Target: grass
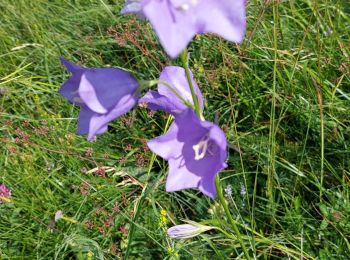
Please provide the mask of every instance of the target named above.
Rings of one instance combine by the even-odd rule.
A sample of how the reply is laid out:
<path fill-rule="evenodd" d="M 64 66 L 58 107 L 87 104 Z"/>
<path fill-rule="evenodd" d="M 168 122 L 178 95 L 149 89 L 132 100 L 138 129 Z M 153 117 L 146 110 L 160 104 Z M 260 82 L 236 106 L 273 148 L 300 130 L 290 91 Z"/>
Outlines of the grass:
<path fill-rule="evenodd" d="M 179 60 L 171 61 L 164 55 L 149 25 L 130 16 L 121 17 L 118 13 L 123 1 L 111 0 L 70 1 L 66 0 L 43 1 L 3 0 L 0 4 L 0 141 L 0 182 L 12 189 L 12 202 L 0 204 L 0 259 L 121 259 L 128 251 L 129 259 L 216 259 L 245 258 L 220 205 L 194 190 L 171 193 L 165 193 L 166 163 L 152 155 L 145 146 L 145 141 L 165 132 L 168 116 L 159 112 L 154 114 L 140 108 L 113 122 L 108 131 L 93 143 L 75 134 L 77 110 L 57 93 L 59 85 L 70 76 L 59 63 L 59 55 L 89 67 L 124 67 L 141 79 L 156 79 L 164 65 L 181 64 Z M 190 45 L 190 64 L 206 100 L 205 118 L 213 121 L 216 115 L 230 142 L 240 149 L 241 153 L 229 150 L 229 167 L 220 174 L 229 207 L 251 256 L 261 259 L 287 258 L 298 259 L 349 259 L 350 255 L 350 149 L 350 57 L 350 10 L 346 0 L 308 0 L 274 1 L 248 0 L 248 28 L 245 41 L 238 46 L 211 35 L 198 36 Z M 182 218 L 220 227 L 224 232 L 210 231 L 192 239 L 173 241 L 166 234 L 166 228 L 183 223 Z M 55 212 L 63 211 L 64 218 L 54 222 Z M 154 159 L 153 168 L 148 167 Z"/>

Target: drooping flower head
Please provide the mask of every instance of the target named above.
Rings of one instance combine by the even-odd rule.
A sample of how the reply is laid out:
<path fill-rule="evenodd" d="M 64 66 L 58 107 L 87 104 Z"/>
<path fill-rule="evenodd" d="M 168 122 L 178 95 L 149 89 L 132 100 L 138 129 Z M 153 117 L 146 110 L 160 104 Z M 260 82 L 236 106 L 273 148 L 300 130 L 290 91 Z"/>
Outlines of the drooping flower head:
<path fill-rule="evenodd" d="M 11 196 L 11 190 L 3 184 L 1 184 L 0 187 L 0 197 L 3 197 L 1 198 L 0 198 L 0 204 L 4 203 L 3 202 L 3 199 L 2 198 L 10 198 Z"/>
<path fill-rule="evenodd" d="M 159 83 L 157 91 L 149 90 L 139 101 L 139 103 L 146 103 L 148 108 L 152 110 L 163 110 L 174 115 L 180 113 L 189 107 L 183 102 L 187 102 L 188 104 L 193 106 L 193 102 L 189 85 L 185 72 L 184 68 L 176 66 L 166 66 L 161 73 L 159 80 L 168 84 Z M 197 97 L 199 105 L 201 110 L 203 109 L 203 99 L 202 94 L 198 86 L 193 77 L 192 72 L 190 72 L 191 78 L 195 93 Z"/>
<path fill-rule="evenodd" d="M 166 190 L 169 192 L 190 188 L 194 188 L 198 189 L 206 195 L 212 198 L 216 197 L 215 177 L 217 173 L 227 166 L 225 162 L 227 157 L 227 153 L 226 149 L 227 143 L 224 132 L 216 125 L 210 122 L 200 120 L 196 115 L 192 109 L 187 109 L 182 113 L 175 116 L 175 120 L 166 134 L 153 139 L 148 142 L 149 148 L 155 153 L 168 161 L 169 166 L 168 175 L 166 183 Z"/>
<path fill-rule="evenodd" d="M 88 140 L 92 140 L 96 135 L 104 133 L 107 129 L 108 123 L 120 116 L 128 112 L 136 104 L 139 97 L 137 90 L 139 83 L 130 73 L 120 69 L 110 68 L 87 68 L 81 67 L 66 60 L 61 58 L 63 64 L 72 75 L 60 88 L 59 93 L 73 103 L 81 108 L 78 120 L 78 134 L 88 134 Z"/>
<path fill-rule="evenodd" d="M 136 1 L 128 0 L 122 12 L 127 13 L 132 12 L 143 15 L 148 18 L 157 34 L 163 47 L 170 57 L 176 58 L 180 53 L 188 44 L 196 34 L 209 33 L 217 34 L 230 41 L 237 42 L 241 42 L 244 36 L 246 24 L 245 19 L 245 10 L 246 0 L 142 0 Z"/>

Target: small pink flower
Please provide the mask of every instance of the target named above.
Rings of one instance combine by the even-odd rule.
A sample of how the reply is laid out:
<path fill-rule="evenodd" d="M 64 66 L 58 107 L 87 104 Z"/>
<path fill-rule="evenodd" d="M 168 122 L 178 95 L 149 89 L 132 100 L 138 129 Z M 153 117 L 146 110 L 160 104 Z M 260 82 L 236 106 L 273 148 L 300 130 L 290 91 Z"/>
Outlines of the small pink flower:
<path fill-rule="evenodd" d="M 1 198 L 10 198 L 11 196 L 11 190 L 8 188 L 3 184 L 1 184 L 0 187 L 0 204 L 2 204 L 4 200 L 4 199 Z"/>

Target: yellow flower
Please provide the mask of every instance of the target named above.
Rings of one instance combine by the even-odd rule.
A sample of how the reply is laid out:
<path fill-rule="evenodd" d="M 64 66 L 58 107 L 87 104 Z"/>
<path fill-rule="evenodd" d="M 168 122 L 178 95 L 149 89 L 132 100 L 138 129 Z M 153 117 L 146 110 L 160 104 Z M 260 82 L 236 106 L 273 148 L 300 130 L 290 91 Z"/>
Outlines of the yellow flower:
<path fill-rule="evenodd" d="M 160 224 L 159 222 L 160 227 L 164 227 L 166 225 L 167 219 L 166 214 L 167 216 L 167 211 L 163 209 L 161 209 L 160 214 Z"/>
<path fill-rule="evenodd" d="M 88 251 L 87 255 L 87 259 L 90 260 L 92 260 L 93 255 L 94 256 L 93 252 L 89 251 Z"/>

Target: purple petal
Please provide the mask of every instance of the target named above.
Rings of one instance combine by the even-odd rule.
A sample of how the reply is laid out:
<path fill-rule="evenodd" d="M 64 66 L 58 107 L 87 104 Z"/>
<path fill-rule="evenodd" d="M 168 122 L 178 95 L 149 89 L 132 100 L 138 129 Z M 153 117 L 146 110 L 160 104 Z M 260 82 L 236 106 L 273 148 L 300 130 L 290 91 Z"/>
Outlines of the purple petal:
<path fill-rule="evenodd" d="M 179 127 L 177 138 L 180 142 L 188 142 L 189 140 L 193 140 L 193 142 L 199 141 L 208 131 L 208 129 L 206 129 L 212 125 L 208 121 L 209 125 L 202 126 L 202 122 L 207 122 L 205 121 L 201 121 L 192 109 L 186 109 L 183 113 L 175 118 L 175 122 Z"/>
<path fill-rule="evenodd" d="M 190 88 L 184 68 L 176 66 L 166 66 L 162 71 L 160 76 L 160 80 L 165 82 L 169 84 L 180 96 L 191 104 L 193 104 L 193 101 Z M 165 85 L 160 83 L 158 86 L 158 92 L 162 95 L 168 97 L 175 106 L 180 110 L 184 110 L 188 108 L 179 97 L 178 98 L 171 89 Z M 203 110 L 203 97 L 201 92 L 197 84 L 194 79 L 191 71 L 190 71 L 192 83 L 201 108 Z"/>
<path fill-rule="evenodd" d="M 188 170 L 187 167 L 186 163 L 183 158 L 181 159 L 175 158 L 177 159 L 170 159 L 168 160 L 169 166 L 168 175 L 166 183 L 166 191 L 169 192 L 179 191 L 179 190 L 191 188 L 196 188 L 198 187 L 202 177 Z"/>
<path fill-rule="evenodd" d="M 89 134 L 90 130 L 90 123 L 92 118 L 96 113 L 90 110 L 88 107 L 84 106 L 82 107 L 81 108 L 80 113 L 78 119 L 78 127 L 77 132 L 80 136 L 81 135 Z M 101 134 L 107 131 L 107 125 L 105 125 L 95 132 L 96 135 Z M 92 140 L 93 139 L 93 135 L 91 139 L 88 140 Z"/>
<path fill-rule="evenodd" d="M 149 19 L 153 27 L 156 32 L 163 47 L 167 53 L 171 58 L 177 57 L 181 52 L 188 44 L 195 35 L 196 31 L 192 21 L 193 17 L 185 13 L 177 10 L 166 1 L 151 0 L 146 3 L 143 8 L 143 12 L 145 16 Z"/>
<path fill-rule="evenodd" d="M 138 16 L 143 16 L 142 13 L 142 5 L 140 1 L 141 0 L 127 0 L 125 4 L 120 13 L 122 14 L 126 14 L 133 13 L 140 15 Z"/>
<path fill-rule="evenodd" d="M 62 64 L 66 67 L 69 72 L 74 73 L 81 71 L 85 70 L 83 69 L 85 68 L 81 67 L 80 66 L 73 63 L 67 60 L 63 57 L 60 57 L 60 60 Z"/>
<path fill-rule="evenodd" d="M 181 155 L 182 164 L 185 164 L 187 172 L 193 173 L 191 175 L 187 173 L 188 178 L 192 180 L 192 186 L 196 179 L 194 176 L 200 177 L 200 181 L 194 186 L 211 198 L 215 198 L 216 194 L 215 179 L 215 175 L 225 167 L 226 165 L 225 161 L 227 156 L 226 149 L 226 138 L 224 133 L 219 127 L 212 123 L 200 120 L 190 108 L 188 111 L 175 119 L 176 124 L 179 126 L 179 131 L 177 136 L 178 140 L 184 144 L 182 148 Z M 203 148 L 204 158 L 196 158 L 196 155 L 194 147 L 201 143 L 208 146 Z M 179 185 L 173 182 L 177 181 L 175 174 L 169 175 L 167 182 L 169 185 L 179 187 Z M 178 165 L 177 174 L 182 174 L 185 170 Z"/>
<path fill-rule="evenodd" d="M 243 38 L 245 30 L 245 0 L 191 0 L 171 0 L 165 1 L 153 0 L 143 1 L 143 14 L 149 19 L 159 38 L 162 45 L 170 57 L 176 58 L 180 53 L 188 44 L 195 35 L 207 32 L 218 34 L 228 40 L 236 42 L 241 42 Z"/>
<path fill-rule="evenodd" d="M 227 166 L 225 162 L 227 155 L 226 149 L 227 143 L 224 132 L 216 125 L 210 122 L 200 120 L 196 115 L 192 109 L 188 109 L 182 113 L 175 116 L 175 120 L 167 133 L 157 138 L 153 139 L 149 142 L 149 146 L 152 151 L 167 160 L 169 164 L 169 172 L 166 184 L 166 191 L 175 191 L 190 188 L 197 188 L 206 195 L 212 198 L 216 197 L 215 177 L 217 173 Z"/>
<path fill-rule="evenodd" d="M 138 94 L 134 94 L 136 95 L 126 95 L 122 98 L 120 99 L 119 103 L 116 104 L 114 108 L 107 113 L 105 114 L 101 114 L 95 113 L 92 117 L 90 123 L 90 127 L 88 136 L 88 140 L 92 140 L 93 139 L 95 135 L 100 134 L 101 130 L 103 129 L 107 129 L 107 127 L 108 123 L 123 115 L 129 111 L 134 107 L 137 102 L 138 98 Z"/>
<path fill-rule="evenodd" d="M 181 152 L 181 145 L 178 141 L 177 139 L 178 127 L 177 125 L 173 123 L 170 127 L 167 133 L 163 135 L 150 140 L 147 144 L 151 151 L 152 151 L 156 154 L 167 160 L 169 160 L 171 157 L 176 156 Z"/>
<path fill-rule="evenodd" d="M 197 33 L 211 32 L 221 36 L 226 39 L 230 41 L 237 42 L 241 42 L 243 39 L 246 25 L 245 20 L 245 10 L 246 0 L 218 0 L 212 1 L 208 0 L 206 1 L 198 1 L 198 5 L 194 9 L 194 14 L 192 14 L 196 16 L 196 23 Z"/>
<path fill-rule="evenodd" d="M 163 110 L 171 114 L 176 114 L 181 112 L 176 105 L 166 97 L 161 95 L 157 92 L 152 90 L 150 90 L 139 100 L 139 104 L 141 104 L 145 103 L 150 110 Z"/>
<path fill-rule="evenodd" d="M 72 103 L 77 105 L 81 105 L 83 102 L 80 97 L 78 93 L 78 90 L 82 74 L 84 73 L 85 69 L 64 59 L 62 56 L 61 59 L 60 57 L 62 63 L 72 75 L 66 82 L 64 82 L 59 90 L 60 94 L 67 99 Z"/>
<path fill-rule="evenodd" d="M 224 131 L 215 124 L 210 122 L 204 121 L 202 121 L 201 124 L 203 127 L 210 128 L 209 135 L 210 140 L 214 142 L 216 146 L 220 148 L 218 153 L 219 161 L 224 163 L 218 165 L 218 168 L 225 168 L 228 166 L 225 162 L 227 155 L 226 146 L 227 148 L 227 141 Z"/>
<path fill-rule="evenodd" d="M 79 87 L 78 91 L 79 95 L 83 101 L 86 106 L 94 112 L 103 114 L 108 112 L 107 108 L 104 107 L 99 100 L 97 96 L 97 88 L 90 83 L 91 82 L 87 79 L 85 74 L 83 74 L 81 78 Z"/>
<path fill-rule="evenodd" d="M 81 109 L 78 120 L 78 134 L 88 134 L 88 139 L 92 140 L 96 135 L 104 133 L 107 129 L 108 123 L 129 111 L 136 103 L 139 97 L 137 90 L 138 86 L 138 81 L 129 73 L 120 69 L 106 68 L 82 68 L 61 58 L 63 64 L 73 73 L 72 77 L 63 84 L 59 92 L 70 101 L 80 106 Z"/>
<path fill-rule="evenodd" d="M 89 133 L 90 123 L 90 121 L 92 117 L 94 114 L 95 113 L 88 108 L 84 106 L 82 107 L 81 107 L 78 119 L 77 125 L 78 125 L 77 129 L 77 133 L 80 135 L 84 135 Z"/>
<path fill-rule="evenodd" d="M 82 107 L 79 115 L 78 122 L 78 134 L 82 135 L 87 133 L 89 141 L 93 140 L 96 135 L 99 135 L 107 131 L 108 124 L 115 119 L 126 113 L 136 104 L 138 97 L 137 95 L 125 95 L 113 109 L 104 114 L 100 114 L 95 112 L 91 110 L 86 106 Z"/>
<path fill-rule="evenodd" d="M 119 103 L 121 99 L 127 95 L 136 91 L 138 84 L 137 80 L 129 73 L 125 71 L 119 69 L 105 68 L 88 69 L 82 76 L 78 91 L 81 98 L 88 107 L 93 111 L 104 114 L 114 107 Z"/>
<path fill-rule="evenodd" d="M 214 200 L 217 194 L 215 182 L 215 177 L 218 172 L 222 170 L 221 169 L 219 170 L 218 170 L 216 174 L 208 176 L 209 177 L 203 178 L 202 178 L 198 186 L 198 189 L 204 194 L 208 196 Z"/>

